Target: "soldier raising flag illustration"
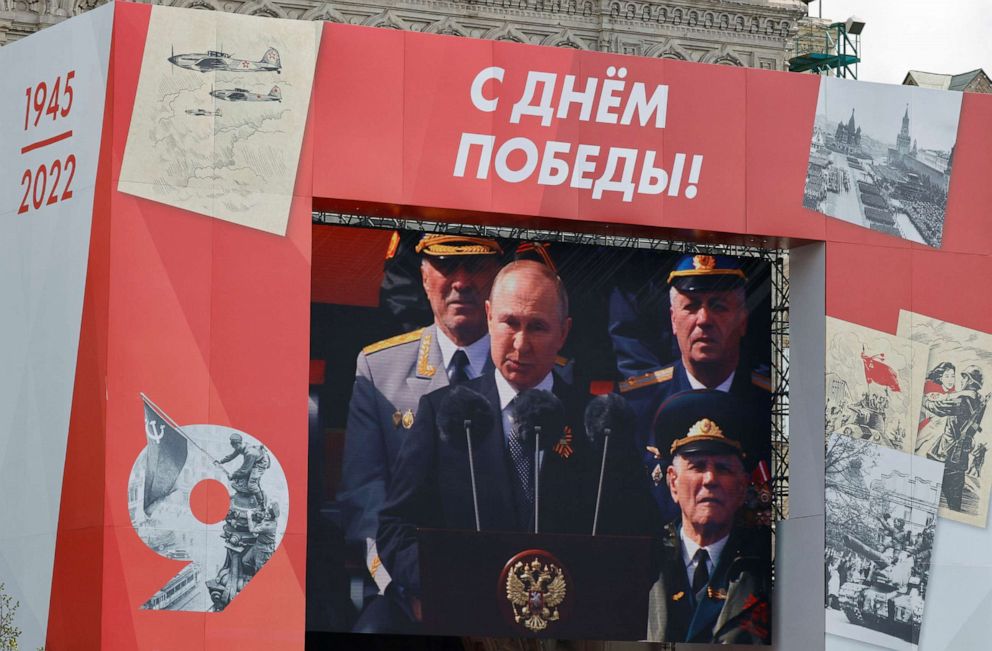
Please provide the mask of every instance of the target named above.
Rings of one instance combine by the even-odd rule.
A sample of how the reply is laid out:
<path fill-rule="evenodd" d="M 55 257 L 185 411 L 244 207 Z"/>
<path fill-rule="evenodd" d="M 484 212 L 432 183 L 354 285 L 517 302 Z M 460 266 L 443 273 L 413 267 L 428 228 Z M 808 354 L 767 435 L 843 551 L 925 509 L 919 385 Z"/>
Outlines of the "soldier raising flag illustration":
<path fill-rule="evenodd" d="M 215 425 L 179 425 L 146 395 L 142 393 L 146 447 L 132 471 L 129 489 L 132 522 L 143 542 L 167 559 L 190 563 L 143 604 L 142 609 L 218 612 L 224 609 L 275 553 L 285 529 L 288 512 L 286 477 L 277 461 L 263 444 L 251 434 Z M 191 496 L 198 485 L 207 480 L 221 482 L 230 498 L 224 520 L 195 513 Z M 239 467 L 229 470 L 223 465 L 240 459 Z"/>

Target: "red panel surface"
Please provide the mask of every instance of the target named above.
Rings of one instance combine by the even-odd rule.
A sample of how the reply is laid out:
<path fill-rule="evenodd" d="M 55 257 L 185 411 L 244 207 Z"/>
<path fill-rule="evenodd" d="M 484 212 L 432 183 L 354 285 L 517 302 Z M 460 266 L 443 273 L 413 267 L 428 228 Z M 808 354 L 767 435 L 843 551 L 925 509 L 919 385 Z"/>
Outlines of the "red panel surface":
<path fill-rule="evenodd" d="M 477 71 L 492 65 L 492 42 L 463 39 L 449 36 L 436 37 L 409 33 L 404 35 L 404 83 L 401 97 L 403 108 L 403 203 L 412 205 L 487 211 L 491 209 L 491 182 L 474 178 L 475 166 L 470 164 L 462 183 L 440 184 L 438 180 L 452 178 L 461 132 L 491 134 L 494 127 L 492 114 L 478 111 L 472 106 L 468 90 Z"/>
<path fill-rule="evenodd" d="M 686 169 L 679 195 L 675 197 L 664 195 L 664 225 L 692 229 L 703 229 L 732 233 L 745 233 L 745 182 L 748 172 L 745 162 L 745 75 L 742 69 L 719 65 L 698 65 L 669 60 L 665 64 L 665 81 L 670 85 L 668 124 L 665 130 L 665 164 L 678 152 L 687 154 Z M 688 198 L 689 164 L 693 154 L 705 155 L 695 198 Z"/>
<path fill-rule="evenodd" d="M 992 292 L 988 291 L 987 284 L 992 278 L 992 255 L 961 254 L 920 248 L 911 253 L 912 311 L 983 332 L 992 332 Z"/>
<path fill-rule="evenodd" d="M 992 122 L 992 96 L 964 92 L 963 97 L 957 144 L 955 149 L 942 245 L 941 250 L 977 253 L 987 255 L 992 249 L 992 228 L 989 223 L 988 210 L 992 203 L 992 185 L 989 181 L 992 168 L 992 131 L 989 127 Z"/>
<path fill-rule="evenodd" d="M 913 297 L 912 276 L 910 269 L 912 252 L 908 249 L 900 247 L 887 247 L 837 242 L 828 242 L 826 248 L 826 315 L 894 334 L 896 334 L 899 309 L 910 309 Z"/>
<path fill-rule="evenodd" d="M 325 22 L 315 73 L 311 116 L 316 117 L 313 149 L 316 160 L 313 177 L 314 196 L 367 200 L 376 196 L 375 202 L 402 203 L 403 65 L 404 33 L 396 30 L 347 27 Z"/>
<path fill-rule="evenodd" d="M 809 141 L 811 137 L 819 83 L 819 77 L 812 75 L 794 75 L 789 84 L 783 84 L 782 74 L 757 70 L 747 70 L 747 93 L 746 158 L 744 172 L 747 182 L 747 233 L 824 240 L 826 218 L 819 213 L 805 209 L 802 204 L 809 154 Z"/>
<path fill-rule="evenodd" d="M 384 273 L 383 262 L 393 231 L 375 231 L 338 226 L 314 225 L 312 229 L 313 237 L 313 263 L 311 269 L 312 290 L 311 297 L 314 302 L 374 307 L 379 303 L 379 290 Z M 349 282 L 343 284 L 340 278 L 349 278 Z"/>

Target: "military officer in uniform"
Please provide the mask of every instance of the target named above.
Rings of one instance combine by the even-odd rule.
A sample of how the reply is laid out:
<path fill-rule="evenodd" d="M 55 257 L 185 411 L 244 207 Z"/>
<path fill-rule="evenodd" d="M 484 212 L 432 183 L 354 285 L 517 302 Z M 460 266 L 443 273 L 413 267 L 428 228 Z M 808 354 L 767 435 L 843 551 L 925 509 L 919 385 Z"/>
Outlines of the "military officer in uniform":
<path fill-rule="evenodd" d="M 434 324 L 366 346 L 358 356 L 355 381 L 347 420 L 341 484 L 337 499 L 342 508 L 346 541 L 351 547 L 365 550 L 370 567 L 379 567 L 372 544 L 379 524 L 379 514 L 391 477 L 391 467 L 403 440 L 416 421 L 416 409 L 421 396 L 438 388 L 477 377 L 490 365 L 485 303 L 498 270 L 502 250 L 495 240 L 464 235 L 424 234 L 414 249 L 421 257 L 420 269 L 423 286 L 434 316 Z"/>
<path fill-rule="evenodd" d="M 671 462 L 666 471 L 666 484 L 680 516 L 668 526 L 661 545 L 660 575 L 650 591 L 647 640 L 656 642 L 742 644 L 769 644 L 771 619 L 770 607 L 771 543 L 768 527 L 743 528 L 735 520 L 745 500 L 753 434 L 742 406 L 735 396 L 715 390 L 696 390 L 675 394 L 662 405 L 654 424 L 656 439 Z"/>
<path fill-rule="evenodd" d="M 751 369 L 741 350 L 741 344 L 747 329 L 748 317 L 745 289 L 747 278 L 738 259 L 731 256 L 690 254 L 682 257 L 668 277 L 670 288 L 670 318 L 672 334 L 678 343 L 680 356 L 673 364 L 621 381 L 620 390 L 637 414 L 639 442 L 646 450 L 646 465 L 655 487 L 655 497 L 666 520 L 677 515 L 665 484 L 664 450 L 652 439 L 650 426 L 658 408 L 668 397 L 687 390 L 708 389 L 732 393 L 742 399 L 745 408 L 762 428 L 758 431 L 770 432 L 770 381 L 766 369 Z M 758 458 L 766 458 L 767 449 L 755 451 Z"/>

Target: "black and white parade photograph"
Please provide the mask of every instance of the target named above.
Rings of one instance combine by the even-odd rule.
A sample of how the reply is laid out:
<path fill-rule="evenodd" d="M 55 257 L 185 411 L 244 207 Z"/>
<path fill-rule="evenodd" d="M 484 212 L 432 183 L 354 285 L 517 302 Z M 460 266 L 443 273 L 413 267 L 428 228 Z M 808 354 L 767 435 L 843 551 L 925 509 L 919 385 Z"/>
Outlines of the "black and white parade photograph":
<path fill-rule="evenodd" d="M 826 440 L 825 493 L 826 498 L 825 591 L 826 633 L 891 649 L 917 649 L 926 599 L 943 467 L 941 463 L 838 434 L 832 434 Z"/>
<path fill-rule="evenodd" d="M 926 345 L 842 320 L 828 317 L 826 335 L 826 402 L 825 406 L 826 434 L 835 433 L 910 453 L 923 383 L 923 372 L 928 353 Z"/>
<path fill-rule="evenodd" d="M 919 456 L 938 461 L 945 466 L 940 509 L 941 516 L 967 524 L 984 528 L 987 522 L 992 477 L 985 465 L 987 452 L 992 443 L 992 417 L 986 408 L 992 394 L 988 379 L 992 370 L 992 335 L 907 311 L 901 311 L 898 326 L 900 334 L 931 347 L 914 451 Z"/>
<path fill-rule="evenodd" d="M 811 143 L 804 197 L 804 207 L 863 227 L 937 248 L 941 245 L 961 104 L 961 94 L 941 92 L 917 87 L 864 83 L 826 76 L 821 79 Z"/>

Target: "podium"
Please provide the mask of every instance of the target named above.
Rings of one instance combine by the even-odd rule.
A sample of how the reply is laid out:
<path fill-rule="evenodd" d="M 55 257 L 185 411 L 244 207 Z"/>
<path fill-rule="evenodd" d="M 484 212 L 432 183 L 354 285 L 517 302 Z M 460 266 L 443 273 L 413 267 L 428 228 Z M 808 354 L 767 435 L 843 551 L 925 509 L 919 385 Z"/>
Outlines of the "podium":
<path fill-rule="evenodd" d="M 502 637 L 542 637 L 572 639 L 639 640 L 645 639 L 649 591 L 659 572 L 652 560 L 652 538 L 506 532 L 484 532 L 418 529 L 424 634 Z"/>

